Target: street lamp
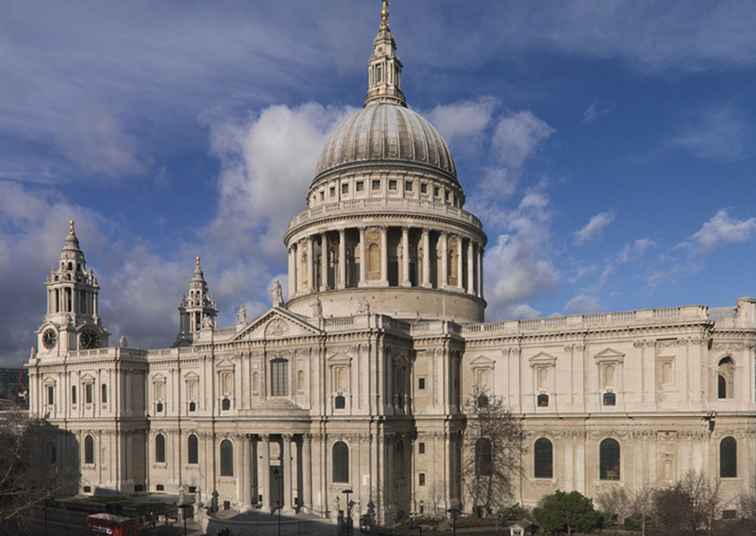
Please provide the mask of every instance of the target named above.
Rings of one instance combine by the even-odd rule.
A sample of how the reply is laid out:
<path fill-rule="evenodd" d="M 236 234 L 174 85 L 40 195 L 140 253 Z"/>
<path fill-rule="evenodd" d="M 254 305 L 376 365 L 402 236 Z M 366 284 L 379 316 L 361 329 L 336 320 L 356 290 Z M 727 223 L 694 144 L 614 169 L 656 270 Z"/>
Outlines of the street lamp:
<path fill-rule="evenodd" d="M 346 496 L 347 521 L 346 530 L 346 535 L 351 536 L 352 532 L 352 511 L 354 504 L 354 502 L 350 500 L 350 495 L 354 493 L 352 489 L 346 489 L 341 492 Z"/>
<path fill-rule="evenodd" d="M 446 512 L 450 514 L 452 521 L 452 536 L 456 536 L 456 519 L 460 512 L 460 509 L 457 505 L 453 506 L 449 509 Z"/>

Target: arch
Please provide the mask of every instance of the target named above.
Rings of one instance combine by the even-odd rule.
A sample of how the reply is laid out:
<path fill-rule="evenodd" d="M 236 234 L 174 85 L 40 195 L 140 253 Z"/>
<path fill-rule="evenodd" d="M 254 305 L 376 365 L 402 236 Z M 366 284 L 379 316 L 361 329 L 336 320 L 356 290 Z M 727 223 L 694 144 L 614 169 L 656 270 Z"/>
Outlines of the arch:
<path fill-rule="evenodd" d="M 198 464 L 198 437 L 194 434 L 190 434 L 187 439 L 187 456 L 188 464 L 194 465 Z"/>
<path fill-rule="evenodd" d="M 337 441 L 332 448 L 332 481 L 335 483 L 349 483 L 349 448 L 345 442 L 341 441 Z"/>
<path fill-rule="evenodd" d="M 619 442 L 612 438 L 606 438 L 600 443 L 599 450 L 599 466 L 600 480 L 620 481 L 621 450 Z"/>
<path fill-rule="evenodd" d="M 166 463 L 166 459 L 165 436 L 159 433 L 155 437 L 155 463 Z"/>
<path fill-rule="evenodd" d="M 477 397 L 477 405 L 478 409 L 487 409 L 489 406 L 489 398 L 484 392 Z"/>
<path fill-rule="evenodd" d="M 720 443 L 720 478 L 736 478 L 738 474 L 737 465 L 737 440 L 733 437 L 729 436 L 722 439 Z"/>
<path fill-rule="evenodd" d="M 553 478 L 553 443 L 547 438 L 540 438 L 535 441 L 534 448 L 534 477 L 537 478 L 549 479 Z"/>
<path fill-rule="evenodd" d="M 335 409 L 345 409 L 346 404 L 346 400 L 344 396 L 343 395 L 339 395 L 335 397 L 334 405 Z"/>
<path fill-rule="evenodd" d="M 84 463 L 91 465 L 95 463 L 94 444 L 94 438 L 90 435 L 86 435 L 84 442 Z"/>
<path fill-rule="evenodd" d="M 544 393 L 542 393 L 537 396 L 537 407 L 541 408 L 548 407 L 549 407 L 549 395 Z"/>
<path fill-rule="evenodd" d="M 487 438 L 479 438 L 475 445 L 475 466 L 476 476 L 492 476 L 493 472 L 493 451 L 491 441 Z"/>
<path fill-rule="evenodd" d="M 725 356 L 718 362 L 717 377 L 717 395 L 718 399 L 730 399 L 734 398 L 735 367 L 735 363 L 731 356 Z"/>
<path fill-rule="evenodd" d="M 230 477 L 234 476 L 233 446 L 233 443 L 228 439 L 224 439 L 220 444 L 220 476 L 228 476 Z"/>

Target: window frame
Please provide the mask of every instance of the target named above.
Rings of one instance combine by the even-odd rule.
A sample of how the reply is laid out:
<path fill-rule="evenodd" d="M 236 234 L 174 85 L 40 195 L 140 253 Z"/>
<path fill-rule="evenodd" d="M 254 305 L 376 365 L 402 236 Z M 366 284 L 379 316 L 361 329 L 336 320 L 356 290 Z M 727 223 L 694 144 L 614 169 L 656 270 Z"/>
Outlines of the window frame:
<path fill-rule="evenodd" d="M 622 447 L 618 440 L 612 437 L 606 437 L 598 444 L 599 458 L 599 480 L 613 482 L 622 482 Z M 612 454 L 608 449 L 615 444 L 616 446 L 616 454 L 617 458 L 616 463 L 616 478 L 613 478 L 609 471 L 614 468 L 608 463 L 613 460 L 605 460 L 605 456 Z"/>
<path fill-rule="evenodd" d="M 553 480 L 554 476 L 554 452 L 553 443 L 548 437 L 540 437 L 533 443 L 533 477 L 536 479 Z M 544 459 L 548 453 L 548 460 Z M 539 460 L 539 448 L 541 456 Z M 547 451 L 543 450 L 546 446 Z"/>
<path fill-rule="evenodd" d="M 166 441 L 165 436 L 161 433 L 155 434 L 154 445 L 154 459 L 156 464 L 166 464 Z"/>
<path fill-rule="evenodd" d="M 738 448 L 737 439 L 732 436 L 726 436 L 720 440 L 719 447 L 719 477 L 729 479 L 738 479 Z M 726 448 L 729 452 L 724 452 Z"/>
<path fill-rule="evenodd" d="M 340 440 L 333 443 L 331 450 L 331 463 L 332 467 L 331 476 L 331 482 L 334 484 L 349 484 L 350 472 L 350 452 L 349 445 L 344 441 Z M 336 451 L 338 447 L 339 452 Z"/>
<path fill-rule="evenodd" d="M 232 440 L 225 438 L 219 443 L 219 473 L 220 477 L 234 477 L 235 468 L 234 465 L 234 446 Z"/>

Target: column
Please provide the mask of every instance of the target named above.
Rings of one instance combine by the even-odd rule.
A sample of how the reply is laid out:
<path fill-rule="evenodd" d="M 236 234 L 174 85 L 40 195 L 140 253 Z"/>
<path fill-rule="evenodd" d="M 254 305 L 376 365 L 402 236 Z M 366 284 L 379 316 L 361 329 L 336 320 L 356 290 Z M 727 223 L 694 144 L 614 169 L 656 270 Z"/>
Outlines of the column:
<path fill-rule="evenodd" d="M 296 287 L 295 270 L 295 263 L 294 246 L 291 246 L 288 250 L 288 298 L 291 299 L 295 292 Z"/>
<path fill-rule="evenodd" d="M 240 476 L 238 479 L 238 484 L 241 488 L 238 493 L 239 500 L 241 509 L 246 509 L 251 505 L 250 494 L 251 487 L 250 482 L 250 462 L 249 458 L 250 450 L 250 439 L 243 434 L 238 437 L 237 443 L 240 447 Z"/>
<path fill-rule="evenodd" d="M 440 255 L 437 256 L 439 264 L 437 271 L 439 281 L 438 282 L 438 288 L 446 288 L 448 285 L 448 238 L 449 240 L 448 233 L 442 232 L 438 242 Z"/>
<path fill-rule="evenodd" d="M 430 266 L 430 232 L 428 229 L 423 229 L 421 238 L 422 242 L 423 255 L 422 264 L 422 286 L 426 288 L 431 288 L 432 284 L 430 278 L 431 271 Z"/>
<path fill-rule="evenodd" d="M 328 240 L 327 233 L 325 232 L 321 234 L 321 291 L 328 290 L 328 271 L 329 267 L 328 252 Z"/>
<path fill-rule="evenodd" d="M 402 227 L 402 264 L 401 285 L 407 287 L 411 287 L 411 283 L 409 271 L 410 267 L 410 259 L 409 236 L 409 228 L 405 227 Z"/>
<path fill-rule="evenodd" d="M 291 479 L 292 473 L 292 468 L 290 446 L 292 438 L 291 434 L 282 434 L 282 444 L 281 465 L 283 472 L 283 484 L 284 488 L 283 499 L 284 504 L 283 506 L 285 511 L 293 510 L 292 491 Z"/>
<path fill-rule="evenodd" d="M 303 467 L 303 486 L 304 490 L 300 493 L 300 496 L 303 500 L 302 504 L 307 506 L 307 508 L 311 510 L 314 505 L 312 499 L 311 471 L 312 449 L 311 445 L 312 439 L 312 435 L 308 433 L 304 434 L 303 455 L 302 465 Z"/>
<path fill-rule="evenodd" d="M 267 434 L 263 434 L 262 437 L 263 441 L 262 450 L 261 462 L 258 466 L 261 477 L 257 480 L 262 483 L 262 488 L 258 493 L 263 496 L 262 509 L 266 511 L 271 511 L 270 484 L 270 436 Z"/>
<path fill-rule="evenodd" d="M 291 451 L 292 461 L 291 465 L 292 469 L 290 473 L 292 485 L 292 507 L 298 509 L 299 504 L 298 501 L 301 496 L 301 491 L 299 488 L 299 468 L 301 461 L 299 451 L 299 443 L 296 436 L 292 436 Z"/>
<path fill-rule="evenodd" d="M 337 281 L 337 288 L 342 289 L 346 287 L 346 277 L 347 271 L 346 260 L 346 232 L 344 228 L 339 231 L 339 243 L 338 266 L 339 271 Z"/>
<path fill-rule="evenodd" d="M 484 272 L 483 268 L 484 256 L 484 249 L 480 243 L 478 246 L 478 297 L 484 298 L 484 280 L 483 276 Z"/>
<path fill-rule="evenodd" d="M 457 261 L 457 288 L 462 291 L 464 290 L 463 273 L 463 240 L 462 236 L 457 236 Z"/>
<path fill-rule="evenodd" d="M 314 281 L 314 256 L 313 237 L 307 237 L 307 251 L 308 267 L 307 265 L 308 273 L 308 289 L 309 293 L 315 292 L 317 288 L 317 282 Z"/>
<path fill-rule="evenodd" d="M 384 225 L 381 229 L 381 284 L 388 286 L 388 228 Z"/>
<path fill-rule="evenodd" d="M 366 282 L 367 276 L 366 242 L 365 233 L 366 231 L 364 227 L 359 227 L 360 251 L 360 271 L 359 282 L 358 286 L 363 287 Z"/>
<path fill-rule="evenodd" d="M 475 293 L 475 285 L 474 262 L 474 244 L 472 240 L 468 240 L 467 257 L 468 276 L 467 293 L 474 295 Z"/>

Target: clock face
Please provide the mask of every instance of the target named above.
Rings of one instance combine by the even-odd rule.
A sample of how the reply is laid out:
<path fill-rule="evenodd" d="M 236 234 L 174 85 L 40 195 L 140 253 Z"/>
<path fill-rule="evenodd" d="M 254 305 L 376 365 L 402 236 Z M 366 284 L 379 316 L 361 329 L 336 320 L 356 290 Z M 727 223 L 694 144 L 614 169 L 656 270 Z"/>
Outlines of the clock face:
<path fill-rule="evenodd" d="M 54 329 L 48 328 L 43 334 L 42 341 L 45 348 L 49 350 L 55 347 L 57 340 L 57 334 Z"/>
<path fill-rule="evenodd" d="M 80 349 L 93 349 L 99 347 L 99 337 L 97 333 L 93 331 L 88 330 L 82 332 L 80 336 Z"/>

